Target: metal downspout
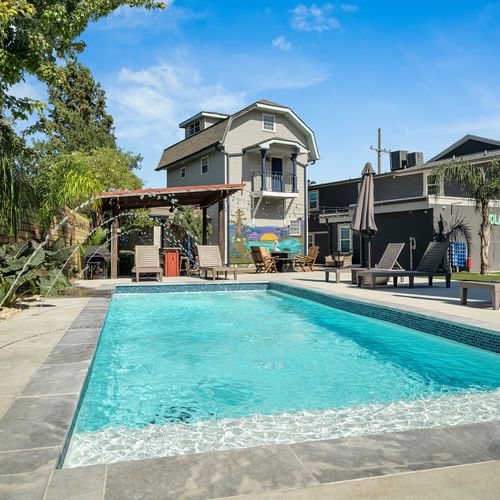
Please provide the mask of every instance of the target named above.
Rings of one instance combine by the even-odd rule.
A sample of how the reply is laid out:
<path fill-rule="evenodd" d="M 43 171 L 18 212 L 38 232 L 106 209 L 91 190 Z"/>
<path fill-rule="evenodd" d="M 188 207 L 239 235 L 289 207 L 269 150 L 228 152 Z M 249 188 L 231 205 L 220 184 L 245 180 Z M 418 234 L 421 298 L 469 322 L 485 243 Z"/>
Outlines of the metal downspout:
<path fill-rule="evenodd" d="M 308 187 L 307 170 L 308 162 L 304 166 L 304 212 L 305 216 L 304 223 L 304 255 L 308 255 L 308 219 L 309 215 L 308 204 Z"/>

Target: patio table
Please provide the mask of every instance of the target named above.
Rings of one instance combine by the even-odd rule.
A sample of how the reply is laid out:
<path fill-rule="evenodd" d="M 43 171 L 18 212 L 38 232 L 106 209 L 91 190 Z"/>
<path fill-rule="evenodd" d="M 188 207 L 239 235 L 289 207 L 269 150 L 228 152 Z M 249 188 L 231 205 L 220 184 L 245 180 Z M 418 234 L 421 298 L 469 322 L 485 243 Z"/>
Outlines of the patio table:
<path fill-rule="evenodd" d="M 277 266 L 278 272 L 286 272 L 293 268 L 294 259 L 290 257 L 288 252 L 271 252 L 271 256 L 275 258 Z"/>

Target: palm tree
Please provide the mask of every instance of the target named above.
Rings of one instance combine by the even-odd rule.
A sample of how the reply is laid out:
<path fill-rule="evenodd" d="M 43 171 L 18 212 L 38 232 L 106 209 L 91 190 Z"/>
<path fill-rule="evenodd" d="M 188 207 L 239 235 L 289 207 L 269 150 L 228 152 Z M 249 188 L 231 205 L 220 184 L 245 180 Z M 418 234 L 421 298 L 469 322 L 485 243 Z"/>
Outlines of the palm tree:
<path fill-rule="evenodd" d="M 0 158 L 0 224 L 11 238 L 17 241 L 22 224 L 27 218 L 31 207 L 31 203 L 33 192 L 33 187 L 30 177 L 25 170 L 14 161 L 3 155 Z"/>
<path fill-rule="evenodd" d="M 456 185 L 462 192 L 464 196 L 474 200 L 476 209 L 481 213 L 481 223 L 479 232 L 481 249 L 480 251 L 481 267 L 481 274 L 487 274 L 489 271 L 489 248 L 491 236 L 491 224 L 489 218 L 489 207 L 490 201 L 500 198 L 500 161 L 496 160 L 475 164 L 463 160 L 461 161 L 453 161 L 438 167 L 431 173 L 436 180 L 437 185 L 441 186 L 446 182 Z"/>
<path fill-rule="evenodd" d="M 85 164 L 72 153 L 60 155 L 56 157 L 48 157 L 41 162 L 40 169 L 35 178 L 35 186 L 38 198 L 38 211 L 37 215 L 38 223 L 42 233 L 47 233 L 51 225 L 65 207 L 75 208 L 80 203 L 91 198 L 93 194 L 102 190 L 102 185 Z"/>

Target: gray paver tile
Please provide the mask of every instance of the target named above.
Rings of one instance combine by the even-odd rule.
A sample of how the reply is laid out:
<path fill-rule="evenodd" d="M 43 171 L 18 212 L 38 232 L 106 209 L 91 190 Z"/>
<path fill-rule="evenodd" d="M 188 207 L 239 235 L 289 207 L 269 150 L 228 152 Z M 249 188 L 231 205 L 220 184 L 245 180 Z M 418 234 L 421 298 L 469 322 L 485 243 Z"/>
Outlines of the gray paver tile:
<path fill-rule="evenodd" d="M 258 493 L 271 489 L 304 487 L 318 483 L 307 470 L 306 470 L 287 446 L 278 446 L 224 451 L 211 454 L 203 454 L 130 462 L 115 463 L 108 466 L 105 499 L 139 498 L 143 500 L 154 499 L 171 499 L 188 498 L 193 499 L 212 498 L 249 493 Z"/>
<path fill-rule="evenodd" d="M 51 471 L 49 470 L 23 474 L 19 474 L 0 476 L 0 498 L 3 500 L 42 500 Z"/>
<path fill-rule="evenodd" d="M 74 321 L 71 326 L 71 328 L 100 328 L 104 322 L 105 316 L 105 312 L 98 313 L 91 311 L 88 312 L 84 310 Z"/>
<path fill-rule="evenodd" d="M 69 329 L 60 340 L 59 344 L 74 344 L 91 343 L 96 342 L 99 336 L 100 332 L 100 328 L 85 328 L 81 329 Z"/>
<path fill-rule="evenodd" d="M 35 450 L 16 451 L 8 452 L 0 452 L 0 475 L 26 473 L 46 469 L 50 470 L 55 467 L 61 447 L 54 447 Z"/>
<path fill-rule="evenodd" d="M 46 365 L 50 365 L 62 363 L 73 363 L 90 360 L 93 355 L 95 347 L 95 343 L 90 343 L 86 344 L 58 344 L 47 358 L 44 364 Z"/>
<path fill-rule="evenodd" d="M 268 492 L 257 497 L 252 495 L 232 497 L 236 500 L 307 500 L 311 499 L 318 500 L 452 500 L 490 500 L 498 498 L 500 489 L 499 462 L 485 462 L 485 463 L 437 469 L 380 477 L 325 484 L 306 488 Z"/>
<path fill-rule="evenodd" d="M 494 459 L 500 459 L 500 421 L 487 422 L 442 428 L 443 432 L 468 445 L 474 448 L 485 452 L 490 457 Z"/>
<path fill-rule="evenodd" d="M 485 461 L 491 459 L 483 452 L 475 450 L 464 444 L 455 441 L 438 429 L 425 429 L 405 432 L 370 436 L 354 437 L 325 441 L 293 444 L 291 447 L 298 457 L 320 482 L 325 483 L 358 478 L 391 474 L 407 471 L 428 469 L 453 465 Z"/>
<path fill-rule="evenodd" d="M 47 395 L 50 394 L 62 394 L 79 393 L 83 383 L 90 364 L 90 360 L 72 363 L 45 364 L 36 372 L 30 382 L 24 390 L 21 396 Z"/>
<path fill-rule="evenodd" d="M 18 398 L 0 421 L 0 451 L 21 450 L 44 447 L 61 446 L 71 422 L 72 416 L 77 403 L 78 395 L 73 395 Z"/>
<path fill-rule="evenodd" d="M 82 500 L 98 500 L 103 499 L 105 475 L 105 465 L 98 465 L 92 466 L 55 470 L 48 487 L 44 500 L 58 500 L 62 499 L 69 500 L 75 499 Z"/>

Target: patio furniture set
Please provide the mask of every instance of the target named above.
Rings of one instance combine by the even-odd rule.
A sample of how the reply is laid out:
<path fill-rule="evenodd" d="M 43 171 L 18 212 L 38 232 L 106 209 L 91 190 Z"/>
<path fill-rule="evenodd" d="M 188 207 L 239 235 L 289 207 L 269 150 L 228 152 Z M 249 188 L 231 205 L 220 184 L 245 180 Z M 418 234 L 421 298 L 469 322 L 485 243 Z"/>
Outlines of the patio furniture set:
<path fill-rule="evenodd" d="M 373 289 L 378 285 L 386 285 L 392 277 L 394 288 L 407 277 L 409 281 L 409 287 L 413 289 L 416 277 L 424 277 L 428 279 L 428 285 L 432 286 L 434 277 L 444 277 L 448 289 L 451 285 L 451 270 L 445 263 L 448 246 L 448 242 L 430 242 L 415 270 L 406 270 L 397 262 L 405 243 L 389 243 L 375 268 L 370 269 L 352 265 L 352 257 L 343 255 L 325 257 L 325 267 L 314 268 L 319 252 L 319 246 L 311 246 L 307 255 L 291 257 L 285 252 L 272 252 L 266 247 L 252 246 L 251 251 L 256 273 L 268 273 L 292 271 L 308 271 L 321 270 L 325 272 L 325 281 L 330 282 L 330 275 L 334 275 L 334 282 L 339 283 L 343 274 L 349 275 L 351 282 L 359 287 L 369 286 Z M 239 270 L 233 266 L 225 266 L 222 262 L 219 247 L 215 245 L 199 245 L 197 249 L 200 275 L 208 279 L 209 273 L 214 281 L 222 272 L 226 278 L 231 272 L 236 281 Z M 154 274 L 161 281 L 161 274 L 159 246 L 136 246 L 134 274 L 138 283 L 141 274 Z M 468 289 L 477 289 L 490 291 L 492 295 L 492 305 L 495 310 L 500 309 L 500 283 L 467 281 L 459 283 L 461 303 L 467 305 Z"/>

